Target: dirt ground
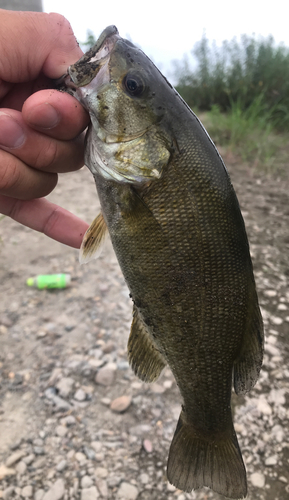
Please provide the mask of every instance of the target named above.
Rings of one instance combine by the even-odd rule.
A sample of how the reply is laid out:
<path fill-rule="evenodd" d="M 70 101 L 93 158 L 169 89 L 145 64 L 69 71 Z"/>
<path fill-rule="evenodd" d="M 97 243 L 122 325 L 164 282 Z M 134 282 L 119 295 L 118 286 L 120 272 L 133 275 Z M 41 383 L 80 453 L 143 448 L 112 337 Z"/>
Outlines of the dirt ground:
<path fill-rule="evenodd" d="M 166 369 L 157 383 L 146 385 L 134 376 L 127 363 L 126 346 L 131 319 L 131 304 L 126 287 L 109 241 L 100 259 L 81 266 L 78 262 L 78 251 L 59 244 L 4 217 L 0 223 L 0 273 L 1 279 L 0 334 L 1 345 L 0 356 L 0 497 L 42 500 L 76 499 L 93 500 L 98 498 L 151 500 L 220 499 L 218 495 L 205 488 L 187 495 L 166 483 L 165 473 L 168 450 L 180 410 L 179 393 L 170 371 Z M 266 176 L 260 169 L 254 171 L 224 152 L 224 157 L 240 202 L 247 228 L 266 333 L 265 358 L 261 376 L 255 388 L 245 397 L 233 397 L 235 425 L 248 474 L 249 500 L 289 500 L 289 194 L 289 173 L 278 178 Z M 79 172 L 61 176 L 58 187 L 49 198 L 90 222 L 97 215 L 99 206 L 93 180 L 85 167 Z M 72 274 L 71 286 L 63 290 L 43 291 L 27 287 L 26 279 L 32 276 L 59 272 Z M 115 408 L 112 402 L 125 405 Z"/>

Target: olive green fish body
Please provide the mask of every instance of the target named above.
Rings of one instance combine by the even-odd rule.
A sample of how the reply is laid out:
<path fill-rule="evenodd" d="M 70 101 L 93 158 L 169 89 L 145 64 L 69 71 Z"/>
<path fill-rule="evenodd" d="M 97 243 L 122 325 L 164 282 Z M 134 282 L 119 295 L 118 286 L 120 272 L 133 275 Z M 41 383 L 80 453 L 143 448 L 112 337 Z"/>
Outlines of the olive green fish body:
<path fill-rule="evenodd" d="M 80 92 L 76 89 L 76 95 L 91 113 L 92 125 L 87 136 L 86 161 L 94 176 L 102 209 L 102 218 L 97 219 L 97 226 L 107 227 L 134 304 L 132 327 L 128 344 L 129 361 L 136 374 L 144 381 L 156 380 L 166 363 L 171 368 L 183 398 L 183 407 L 170 450 L 168 464 L 168 478 L 175 486 L 186 491 L 206 485 L 229 498 L 240 498 L 246 495 L 246 474 L 233 425 L 230 404 L 233 375 L 235 391 L 239 393 L 249 390 L 257 379 L 262 361 L 263 333 L 246 231 L 237 199 L 224 164 L 211 140 L 194 114 L 143 53 L 117 35 L 113 28 L 107 36 L 107 56 L 98 60 L 96 92 L 90 90 L 94 80 Z M 78 75 L 76 63 L 72 69 Z"/>

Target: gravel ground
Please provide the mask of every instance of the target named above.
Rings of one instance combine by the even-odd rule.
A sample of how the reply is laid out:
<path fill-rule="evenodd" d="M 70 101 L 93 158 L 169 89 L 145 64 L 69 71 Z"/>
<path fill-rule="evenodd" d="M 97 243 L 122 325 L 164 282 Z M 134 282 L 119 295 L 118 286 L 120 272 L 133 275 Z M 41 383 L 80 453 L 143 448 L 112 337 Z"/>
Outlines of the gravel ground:
<path fill-rule="evenodd" d="M 205 488 L 187 495 L 167 483 L 165 473 L 168 451 L 180 410 L 180 397 L 171 372 L 167 368 L 156 383 L 147 386 L 134 376 L 127 363 L 126 346 L 130 326 L 132 305 L 121 273 L 109 241 L 100 259 L 80 267 L 77 251 L 61 245 L 6 218 L 0 222 L 1 281 L 0 326 L 1 351 L 0 356 L 1 385 L 0 390 L 0 498 L 47 500 L 74 499 L 89 500 L 101 499 L 132 500 L 216 500 L 222 497 Z M 289 263 L 288 259 L 289 239 L 289 177 L 275 178 L 251 170 L 228 156 L 227 162 L 246 222 L 266 331 L 266 341 L 264 365 L 257 386 L 245 397 L 233 397 L 235 426 L 247 468 L 250 500 L 283 500 L 289 497 L 289 332 Z M 79 172 L 61 176 L 58 189 L 49 197 L 90 222 L 97 214 L 99 206 L 92 177 L 85 168 Z M 41 291 L 26 287 L 26 279 L 32 275 L 67 271 L 72 277 L 71 287 L 63 290 Z"/>

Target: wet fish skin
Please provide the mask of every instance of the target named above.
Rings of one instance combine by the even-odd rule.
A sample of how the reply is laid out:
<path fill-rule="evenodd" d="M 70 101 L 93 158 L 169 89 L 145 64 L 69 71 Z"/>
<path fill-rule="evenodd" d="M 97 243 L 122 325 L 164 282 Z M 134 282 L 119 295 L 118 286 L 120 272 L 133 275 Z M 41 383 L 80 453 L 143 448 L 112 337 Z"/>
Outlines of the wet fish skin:
<path fill-rule="evenodd" d="M 168 463 L 168 480 L 183 491 L 206 486 L 230 498 L 243 498 L 247 493 L 246 474 L 233 424 L 230 405 L 233 372 L 235 392 L 247 392 L 256 382 L 262 362 L 263 332 L 246 232 L 238 202 L 225 167 L 215 147 L 197 118 L 153 64 L 140 50 L 121 38 L 113 28 L 107 29 L 97 46 L 95 63 L 93 50 L 84 62 L 76 63 L 69 71 L 72 81 L 66 80 L 70 90 L 90 112 L 92 123 L 87 135 L 86 163 L 94 175 L 102 209 L 102 226 L 107 226 L 115 251 L 134 303 L 133 321 L 128 346 L 129 361 L 136 374 L 144 381 L 156 380 L 166 363 L 170 366 L 183 398 L 183 407 L 170 449 Z M 127 86 L 128 77 L 136 86 L 144 87 L 139 95 L 129 92 Z"/>

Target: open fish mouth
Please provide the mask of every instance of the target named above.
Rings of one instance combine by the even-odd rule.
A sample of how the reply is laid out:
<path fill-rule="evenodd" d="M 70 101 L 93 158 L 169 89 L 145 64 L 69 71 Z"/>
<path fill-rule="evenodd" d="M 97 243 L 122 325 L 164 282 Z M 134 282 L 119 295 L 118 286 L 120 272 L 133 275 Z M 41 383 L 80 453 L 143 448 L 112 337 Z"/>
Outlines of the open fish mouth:
<path fill-rule="evenodd" d="M 56 85 L 60 90 L 64 90 L 72 95 L 76 97 L 76 90 L 80 87 L 87 86 L 94 79 L 101 69 L 108 65 L 110 55 L 116 43 L 120 38 L 116 26 L 110 25 L 101 34 L 94 46 L 87 52 L 74 64 L 69 67 L 67 74 L 63 75 L 60 79 L 56 81 Z"/>

